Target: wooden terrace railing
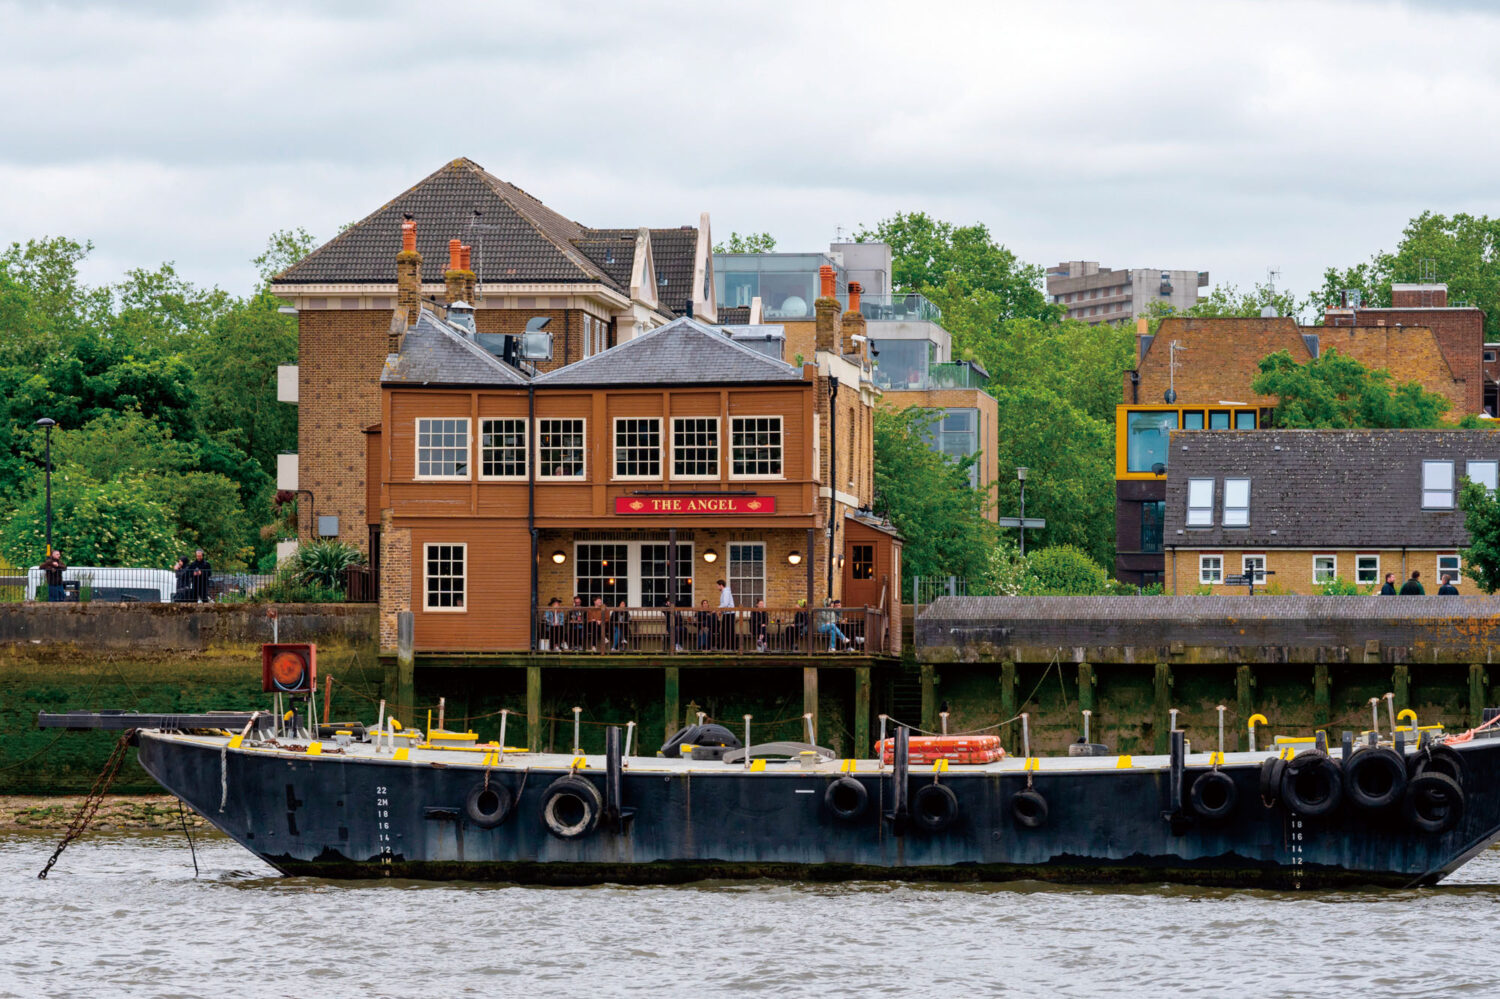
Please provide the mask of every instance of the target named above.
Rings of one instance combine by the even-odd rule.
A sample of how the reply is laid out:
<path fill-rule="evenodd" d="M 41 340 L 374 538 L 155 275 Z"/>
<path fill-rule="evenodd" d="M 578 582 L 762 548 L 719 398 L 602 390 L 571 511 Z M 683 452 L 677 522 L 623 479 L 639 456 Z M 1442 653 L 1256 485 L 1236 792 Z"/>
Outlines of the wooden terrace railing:
<path fill-rule="evenodd" d="M 647 654 L 668 655 L 711 655 L 772 653 L 801 655 L 882 654 L 889 650 L 889 620 L 884 612 L 870 607 L 693 609 L 571 606 L 537 609 L 533 615 L 538 653 L 573 655 Z"/>

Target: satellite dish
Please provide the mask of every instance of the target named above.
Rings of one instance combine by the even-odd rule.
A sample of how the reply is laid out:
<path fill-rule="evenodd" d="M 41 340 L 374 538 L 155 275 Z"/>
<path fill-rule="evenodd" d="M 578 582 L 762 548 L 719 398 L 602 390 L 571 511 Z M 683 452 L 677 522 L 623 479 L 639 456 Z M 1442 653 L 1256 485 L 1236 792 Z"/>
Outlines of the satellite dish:
<path fill-rule="evenodd" d="M 1175 393 L 1175 389 L 1170 388 L 1164 392 L 1164 397 L 1165 401 L 1170 404 L 1175 402 L 1177 398 L 1177 394 Z"/>
<path fill-rule="evenodd" d="M 1166 471 L 1166 464 L 1161 462 L 1157 462 L 1152 465 L 1151 471 L 1153 475 L 1160 476 L 1165 475 Z"/>

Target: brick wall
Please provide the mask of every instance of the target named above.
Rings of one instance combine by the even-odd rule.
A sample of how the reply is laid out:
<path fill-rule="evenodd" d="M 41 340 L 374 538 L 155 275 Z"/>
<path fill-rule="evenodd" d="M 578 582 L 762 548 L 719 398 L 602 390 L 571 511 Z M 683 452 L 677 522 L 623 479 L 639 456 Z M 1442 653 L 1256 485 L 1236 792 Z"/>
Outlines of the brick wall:
<path fill-rule="evenodd" d="M 1451 367 L 1434 332 L 1425 326 L 1386 327 L 1326 327 L 1320 330 L 1320 352 L 1332 348 L 1370 368 L 1389 370 L 1398 382 L 1415 381 L 1425 389 L 1448 398 L 1452 407 L 1446 417 L 1455 420 L 1478 410 L 1470 407 L 1472 393 L 1466 379 Z M 1477 347 L 1474 357 L 1483 357 Z"/>
<path fill-rule="evenodd" d="M 1428 308 L 1406 309 L 1391 308 L 1387 309 L 1360 309 L 1357 314 L 1359 323 L 1363 326 L 1384 322 L 1384 326 L 1425 327 L 1431 330 L 1455 376 L 1465 381 L 1464 412 L 1479 413 L 1483 407 L 1483 368 L 1484 312 L 1476 308 Z"/>
<path fill-rule="evenodd" d="M 1179 549 L 1167 555 L 1166 586 L 1169 593 L 1174 592 L 1180 595 L 1194 594 L 1200 590 L 1200 556 L 1206 554 L 1222 556 L 1224 576 L 1243 573 L 1243 557 L 1248 554 L 1263 555 L 1271 575 L 1266 581 L 1279 593 L 1314 595 L 1322 591 L 1312 578 L 1314 555 L 1335 555 L 1337 577 L 1350 582 L 1356 582 L 1357 555 L 1379 555 L 1378 581 L 1383 583 L 1385 572 L 1395 572 L 1398 589 L 1413 571 L 1419 571 L 1428 594 L 1435 594 L 1439 585 L 1438 560 L 1440 555 L 1457 555 L 1456 549 L 1446 551 L 1386 549 L 1333 549 L 1264 550 L 1248 549 Z M 1245 594 L 1245 587 L 1213 585 L 1210 592 L 1220 595 Z M 1456 584 L 1463 594 L 1475 593 L 1474 584 L 1461 575 Z"/>
<path fill-rule="evenodd" d="M 382 512 L 381 549 L 381 568 L 382 584 L 379 588 L 379 635 L 381 649 L 392 649 L 397 645 L 397 613 L 412 610 L 413 590 L 408 582 L 412 577 L 412 546 L 410 529 L 393 527 L 391 514 L 389 510 Z"/>

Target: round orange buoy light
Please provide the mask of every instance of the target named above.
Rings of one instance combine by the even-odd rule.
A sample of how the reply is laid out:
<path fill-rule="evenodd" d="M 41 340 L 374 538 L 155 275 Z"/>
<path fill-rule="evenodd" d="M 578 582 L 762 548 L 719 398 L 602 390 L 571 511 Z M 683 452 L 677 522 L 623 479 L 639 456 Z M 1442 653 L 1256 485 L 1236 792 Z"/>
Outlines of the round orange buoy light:
<path fill-rule="evenodd" d="M 297 690 L 305 686 L 306 660 L 300 655 L 289 651 L 281 651 L 273 657 L 271 665 L 271 676 L 277 686 L 285 690 Z"/>

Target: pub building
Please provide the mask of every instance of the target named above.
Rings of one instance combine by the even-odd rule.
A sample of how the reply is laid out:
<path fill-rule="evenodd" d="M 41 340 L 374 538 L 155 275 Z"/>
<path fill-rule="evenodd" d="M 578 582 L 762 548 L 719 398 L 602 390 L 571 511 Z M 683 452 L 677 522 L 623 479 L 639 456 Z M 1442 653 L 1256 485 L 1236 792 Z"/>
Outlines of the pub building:
<path fill-rule="evenodd" d="M 873 492 L 872 409 L 878 399 L 858 305 L 843 313 L 826 272 L 818 301 L 815 351 L 795 363 L 739 342 L 724 329 L 686 315 L 570 364 L 551 367 L 546 329 L 516 335 L 476 333 L 471 308 L 451 294 L 447 306 L 423 302 L 412 321 L 397 309 L 381 379 L 381 423 L 366 429 L 366 505 L 372 538 L 377 539 L 382 648 L 395 648 L 398 614 L 410 610 L 417 652 L 525 652 L 545 654 L 881 654 L 899 649 L 900 538 L 868 512 Z"/>

